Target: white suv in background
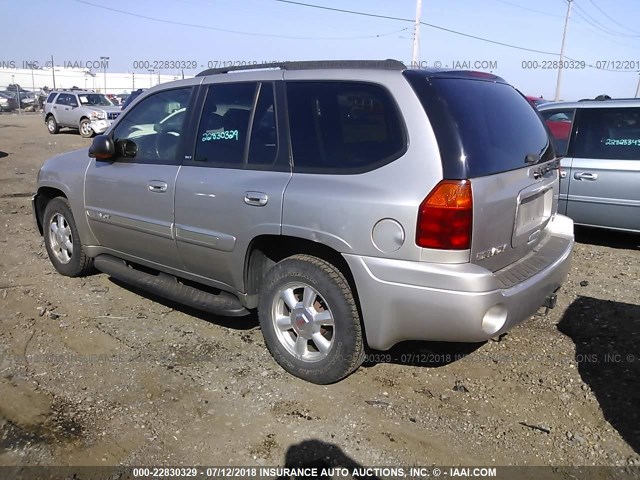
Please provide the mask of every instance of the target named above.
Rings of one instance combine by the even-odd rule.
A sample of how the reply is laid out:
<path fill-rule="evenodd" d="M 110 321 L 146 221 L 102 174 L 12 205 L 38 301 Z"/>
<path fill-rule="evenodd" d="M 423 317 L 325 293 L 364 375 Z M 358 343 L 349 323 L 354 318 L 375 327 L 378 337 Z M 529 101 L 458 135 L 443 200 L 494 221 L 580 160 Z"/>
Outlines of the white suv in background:
<path fill-rule="evenodd" d="M 61 127 L 77 128 L 83 138 L 89 138 L 96 134 L 102 134 L 119 115 L 121 111 L 119 106 L 114 105 L 105 95 L 89 91 L 72 90 L 68 91 L 53 91 L 48 96 L 43 110 L 44 120 L 50 134 L 57 134 Z"/>

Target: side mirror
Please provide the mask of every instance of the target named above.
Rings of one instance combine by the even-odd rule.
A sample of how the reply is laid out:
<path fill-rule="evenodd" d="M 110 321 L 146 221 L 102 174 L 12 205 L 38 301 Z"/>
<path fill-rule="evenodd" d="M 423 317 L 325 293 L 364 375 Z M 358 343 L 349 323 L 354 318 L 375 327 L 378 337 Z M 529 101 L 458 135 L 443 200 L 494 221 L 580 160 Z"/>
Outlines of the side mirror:
<path fill-rule="evenodd" d="M 113 140 L 107 135 L 99 135 L 94 138 L 92 143 L 89 149 L 89 157 L 104 160 L 112 159 L 115 155 L 115 146 Z"/>
<path fill-rule="evenodd" d="M 133 158 L 137 155 L 138 151 L 138 147 L 136 143 L 131 140 L 126 139 L 117 142 L 116 147 L 119 155 L 125 158 Z"/>

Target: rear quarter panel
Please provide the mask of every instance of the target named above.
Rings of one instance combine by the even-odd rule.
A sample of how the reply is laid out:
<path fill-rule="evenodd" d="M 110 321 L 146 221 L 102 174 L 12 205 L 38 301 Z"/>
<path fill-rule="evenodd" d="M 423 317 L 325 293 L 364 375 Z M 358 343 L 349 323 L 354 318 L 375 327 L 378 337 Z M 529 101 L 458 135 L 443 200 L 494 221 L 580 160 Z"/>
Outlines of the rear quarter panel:
<path fill-rule="evenodd" d="M 407 138 L 407 150 L 403 156 L 376 170 L 359 174 L 337 175 L 294 173 L 291 181 L 286 190 L 284 200 L 282 233 L 324 243 L 342 253 L 419 260 L 421 249 L 415 243 L 415 235 L 418 207 L 429 192 L 443 178 L 439 151 L 432 128 L 420 103 L 413 90 L 400 72 L 371 72 L 363 70 L 337 70 L 324 73 L 321 80 L 359 81 L 381 85 L 387 89 L 397 104 L 405 123 Z M 401 226 L 403 239 L 397 250 L 384 252 L 377 248 L 372 239 L 372 232 L 375 225 L 383 219 L 391 219 Z M 319 80 L 317 72 L 286 71 L 285 80 Z"/>

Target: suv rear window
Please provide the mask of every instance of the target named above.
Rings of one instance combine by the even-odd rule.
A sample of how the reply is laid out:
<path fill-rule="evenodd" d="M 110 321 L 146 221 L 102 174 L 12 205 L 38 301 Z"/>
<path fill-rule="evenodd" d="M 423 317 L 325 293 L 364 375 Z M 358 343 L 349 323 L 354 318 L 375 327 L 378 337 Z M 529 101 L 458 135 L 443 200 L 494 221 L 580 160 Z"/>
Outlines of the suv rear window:
<path fill-rule="evenodd" d="M 52 103 L 54 99 L 57 94 L 56 92 L 53 92 L 49 94 L 46 100 L 46 103 Z"/>
<path fill-rule="evenodd" d="M 456 179 L 480 177 L 517 169 L 527 166 L 525 159 L 531 155 L 539 161 L 552 160 L 555 155 L 546 130 L 537 112 L 523 96 L 509 84 L 496 81 L 479 80 L 467 78 L 426 77 L 419 72 L 406 71 L 405 75 L 418 95 L 434 129 L 441 153 L 445 178 Z"/>
<path fill-rule="evenodd" d="M 293 155 L 294 171 L 306 173 L 329 173 L 340 174 L 359 173 L 377 168 L 398 158 L 406 149 L 406 138 L 402 121 L 395 104 L 387 91 L 380 86 L 366 83 L 333 81 L 313 82 L 287 82 L 287 98 Z"/>

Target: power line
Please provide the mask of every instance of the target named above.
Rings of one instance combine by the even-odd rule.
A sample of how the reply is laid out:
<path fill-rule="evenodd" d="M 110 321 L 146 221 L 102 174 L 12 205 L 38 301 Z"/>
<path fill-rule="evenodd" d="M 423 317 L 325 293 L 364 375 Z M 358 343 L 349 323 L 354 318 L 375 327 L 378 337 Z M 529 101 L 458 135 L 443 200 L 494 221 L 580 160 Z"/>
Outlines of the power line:
<path fill-rule="evenodd" d="M 575 9 L 576 7 L 576 15 L 581 18 L 588 23 L 596 28 L 609 35 L 628 38 L 635 38 L 640 37 L 640 35 L 634 35 L 626 33 L 613 30 L 609 28 L 600 22 L 591 15 L 576 2 Z M 564 0 L 566 4 L 566 0 Z"/>
<path fill-rule="evenodd" d="M 352 40 L 373 38 L 377 38 L 406 30 L 405 29 L 394 32 L 364 36 L 346 37 L 304 37 L 262 33 L 241 31 L 221 28 L 204 25 L 169 20 L 131 12 L 101 5 L 89 2 L 85 0 L 73 0 L 79 3 L 90 6 L 126 15 L 153 21 L 162 23 L 207 30 L 218 31 L 227 33 L 263 37 L 267 37 L 287 39 L 304 40 Z"/>
<path fill-rule="evenodd" d="M 640 34 L 640 32 L 631 29 L 631 28 L 627 27 L 616 20 L 610 16 L 601 8 L 596 4 L 594 0 L 589 0 L 590 3 L 607 18 L 611 21 L 619 26 L 636 34 Z"/>
<path fill-rule="evenodd" d="M 424 22 L 420 22 L 420 24 L 439 30 L 477 40 L 510 48 L 537 53 L 548 55 L 559 56 L 560 53 L 537 50 L 497 41 L 461 32 L 443 27 L 433 24 Z M 356 15 L 400 21 L 409 22 L 414 22 L 414 19 L 382 15 L 365 12 L 335 8 L 289 0 L 273 0 L 277 2 L 325 10 Z"/>

